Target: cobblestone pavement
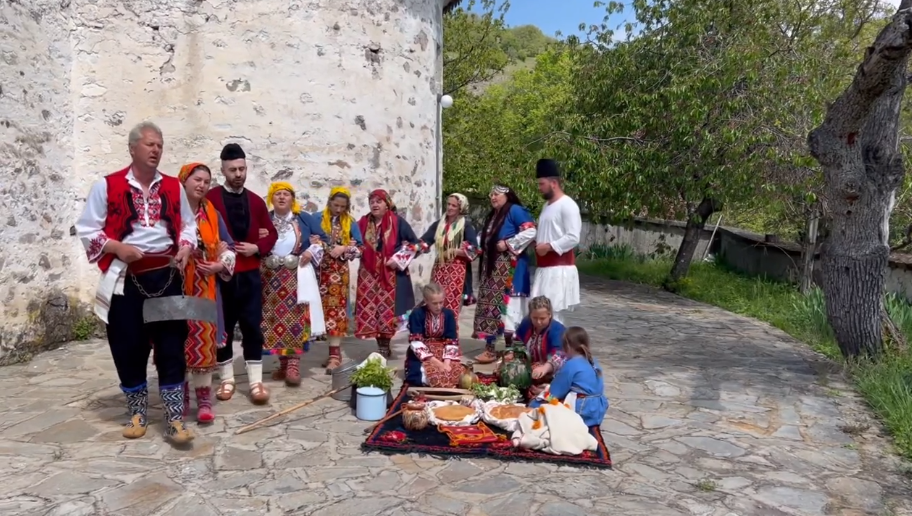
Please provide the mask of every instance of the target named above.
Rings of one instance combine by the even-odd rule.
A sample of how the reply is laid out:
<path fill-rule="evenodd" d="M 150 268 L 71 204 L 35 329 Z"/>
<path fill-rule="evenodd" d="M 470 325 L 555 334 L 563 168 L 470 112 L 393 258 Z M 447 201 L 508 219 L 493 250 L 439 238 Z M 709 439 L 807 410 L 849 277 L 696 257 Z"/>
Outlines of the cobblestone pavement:
<path fill-rule="evenodd" d="M 75 343 L 42 355 L 29 364 L 0 368 L 0 515 L 340 515 L 553 515 L 777 515 L 781 514 L 912 515 L 909 485 L 898 462 L 883 452 L 890 447 L 857 398 L 825 362 L 777 330 L 760 323 L 643 287 L 586 279 L 584 307 L 571 314 L 568 323 L 586 326 L 594 336 L 596 354 L 606 369 L 606 390 L 612 405 L 602 429 L 616 464 L 614 471 L 579 470 L 572 467 L 487 460 L 443 460 L 414 456 L 363 455 L 359 449 L 367 424 L 357 421 L 341 402 L 326 399 L 296 413 L 274 426 L 235 436 L 238 427 L 328 390 L 329 379 L 316 366 L 325 357 L 320 350 L 308 355 L 309 376 L 297 390 L 273 384 L 273 407 L 255 408 L 242 396 L 216 405 L 217 423 L 202 429 L 191 451 L 177 451 L 161 441 L 160 406 L 152 409 L 153 426 L 146 438 L 129 442 L 119 436 L 125 410 L 104 342 Z M 348 352 L 360 360 L 371 350 L 367 342 L 349 345 Z M 481 347 L 474 341 L 464 349 L 467 355 Z M 471 319 L 471 309 L 462 316 L 464 328 Z"/>

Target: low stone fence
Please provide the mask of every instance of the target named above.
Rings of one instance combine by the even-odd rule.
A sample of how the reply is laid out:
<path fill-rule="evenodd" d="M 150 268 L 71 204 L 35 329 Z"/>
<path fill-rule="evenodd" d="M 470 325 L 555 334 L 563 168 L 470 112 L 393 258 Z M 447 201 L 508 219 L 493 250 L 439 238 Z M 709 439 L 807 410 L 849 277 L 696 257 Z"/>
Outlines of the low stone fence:
<path fill-rule="evenodd" d="M 715 255 L 731 269 L 747 274 L 788 282 L 797 282 L 801 269 L 801 247 L 797 243 L 780 241 L 768 242 L 765 236 L 736 228 L 721 226 L 713 234 L 714 226 L 708 223 L 702 232 L 695 256 L 696 261 L 710 254 Z M 588 251 L 600 248 L 625 246 L 642 255 L 661 256 L 673 256 L 683 240 L 685 226 L 684 222 L 653 219 L 634 219 L 619 225 L 606 225 L 590 222 L 584 218 L 579 250 L 584 256 Z M 893 253 L 890 258 L 886 281 L 886 291 L 901 295 L 912 301 L 912 255 Z M 472 199 L 471 218 L 479 231 L 489 206 L 483 199 Z M 819 263 L 815 263 L 815 282 L 819 283 Z"/>

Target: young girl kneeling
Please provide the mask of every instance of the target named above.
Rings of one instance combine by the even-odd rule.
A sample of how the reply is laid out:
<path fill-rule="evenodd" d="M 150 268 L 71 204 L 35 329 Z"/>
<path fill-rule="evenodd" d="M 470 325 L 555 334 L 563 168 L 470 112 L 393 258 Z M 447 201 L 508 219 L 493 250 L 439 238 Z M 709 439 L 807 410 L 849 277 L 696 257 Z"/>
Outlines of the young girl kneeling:
<path fill-rule="evenodd" d="M 600 425 L 609 406 L 608 400 L 604 395 L 604 382 L 601 369 L 590 350 L 588 333 L 582 327 L 569 327 L 563 335 L 563 350 L 566 356 L 566 360 L 553 379 L 547 393 L 548 397 L 557 399 L 563 402 L 569 402 L 568 395 L 575 394 L 575 409 L 588 427 Z M 548 402 L 537 397 L 529 403 L 534 408 Z"/>

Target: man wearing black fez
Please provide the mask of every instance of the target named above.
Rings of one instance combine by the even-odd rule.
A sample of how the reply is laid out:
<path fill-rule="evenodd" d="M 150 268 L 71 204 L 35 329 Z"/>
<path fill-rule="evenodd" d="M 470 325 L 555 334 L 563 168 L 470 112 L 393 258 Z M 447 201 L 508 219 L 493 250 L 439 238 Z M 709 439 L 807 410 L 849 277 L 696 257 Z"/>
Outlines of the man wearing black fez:
<path fill-rule="evenodd" d="M 227 344 L 216 351 L 219 367 L 220 385 L 216 395 L 219 400 L 228 401 L 235 392 L 233 360 L 233 339 L 235 326 L 239 325 L 243 337 L 242 346 L 250 388 L 250 400 L 256 404 L 263 404 L 269 401 L 269 392 L 263 383 L 263 369 L 262 360 L 264 339 L 261 324 L 263 315 L 262 306 L 262 282 L 260 270 L 260 260 L 269 254 L 278 239 L 278 233 L 272 221 L 265 200 L 245 188 L 247 173 L 246 154 L 238 144 L 226 144 L 221 153 L 221 169 L 225 179 L 224 185 L 210 190 L 206 197 L 221 215 L 235 244 L 237 257 L 234 275 L 229 282 L 222 284 L 225 329 L 227 334 Z"/>
<path fill-rule="evenodd" d="M 580 303 L 579 277 L 575 262 L 575 248 L 579 243 L 582 228 L 580 210 L 575 201 L 563 193 L 559 166 L 556 161 L 549 159 L 542 159 L 537 162 L 536 175 L 539 190 L 546 202 L 539 217 L 535 251 L 537 256 L 536 269 L 530 297 L 545 296 L 550 299 L 553 311 L 553 318 L 563 323 L 561 312 L 572 311 L 574 306 Z"/>

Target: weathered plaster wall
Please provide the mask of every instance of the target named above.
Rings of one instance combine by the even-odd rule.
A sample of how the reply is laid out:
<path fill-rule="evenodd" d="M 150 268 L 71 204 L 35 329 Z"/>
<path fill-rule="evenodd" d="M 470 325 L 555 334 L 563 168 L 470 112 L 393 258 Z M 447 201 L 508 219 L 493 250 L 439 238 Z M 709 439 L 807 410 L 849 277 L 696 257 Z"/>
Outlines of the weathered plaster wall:
<path fill-rule="evenodd" d="M 0 362 L 12 358 L 9 351 L 17 348 L 26 355 L 70 336 L 73 325 L 83 315 L 79 309 L 79 294 L 76 282 L 79 258 L 68 230 L 84 196 L 83 182 L 73 174 L 73 136 L 74 116 L 72 104 L 70 66 L 73 56 L 68 36 L 68 14 L 59 10 L 59 2 L 35 0 L 29 2 L 0 2 L 0 301 Z M 19 348 L 24 341 L 33 344 L 27 348 Z"/>
<path fill-rule="evenodd" d="M 87 303 L 94 291 L 97 270 L 86 264 L 80 244 L 68 234 L 92 181 L 129 163 L 125 140 L 130 126 L 147 119 L 158 123 L 166 134 L 162 171 L 173 174 L 186 161 L 203 161 L 218 169 L 218 153 L 225 143 L 239 142 L 248 153 L 250 189 L 264 194 L 271 180 L 288 180 L 298 187 L 301 201 L 309 210 L 322 209 L 331 186 L 343 184 L 353 187 L 356 214 L 366 213 L 368 191 L 382 187 L 392 192 L 402 214 L 420 234 L 434 218 L 437 208 L 437 97 L 441 73 L 441 0 L 150 0 L 142 3 L 128 0 L 32 0 L 26 4 L 3 2 L 0 35 L 2 58 L 0 109 L 3 139 L 0 161 L 2 184 L 0 274 L 2 354 L 34 338 L 39 330 L 34 311 L 55 287 Z M 417 278 L 427 278 L 430 262 L 425 259 L 413 265 Z"/>

